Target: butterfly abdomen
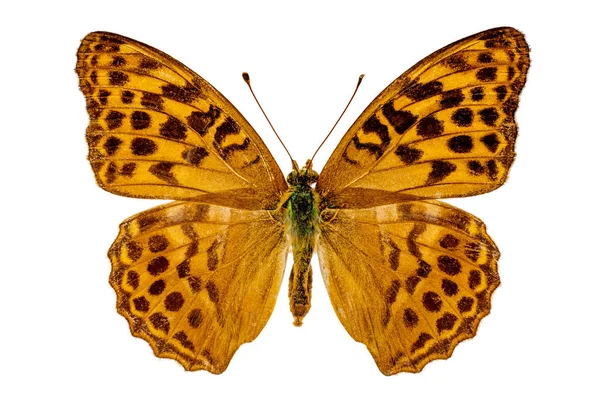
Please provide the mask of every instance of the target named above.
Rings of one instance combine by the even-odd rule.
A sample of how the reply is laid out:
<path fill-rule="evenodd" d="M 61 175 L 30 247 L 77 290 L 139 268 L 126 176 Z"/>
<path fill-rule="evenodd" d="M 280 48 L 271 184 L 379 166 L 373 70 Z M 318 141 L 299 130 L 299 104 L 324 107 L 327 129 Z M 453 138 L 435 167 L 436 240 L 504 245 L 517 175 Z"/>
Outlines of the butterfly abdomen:
<path fill-rule="evenodd" d="M 309 311 L 311 304 L 312 270 L 310 263 L 315 245 L 315 236 L 317 225 L 319 196 L 310 185 L 316 180 L 316 172 L 304 168 L 300 171 L 295 171 L 290 174 L 287 181 L 291 184 L 289 198 L 286 204 L 288 231 L 291 237 L 294 261 L 289 283 L 289 291 L 290 309 L 294 317 L 294 325 L 300 326 L 304 317 Z"/>

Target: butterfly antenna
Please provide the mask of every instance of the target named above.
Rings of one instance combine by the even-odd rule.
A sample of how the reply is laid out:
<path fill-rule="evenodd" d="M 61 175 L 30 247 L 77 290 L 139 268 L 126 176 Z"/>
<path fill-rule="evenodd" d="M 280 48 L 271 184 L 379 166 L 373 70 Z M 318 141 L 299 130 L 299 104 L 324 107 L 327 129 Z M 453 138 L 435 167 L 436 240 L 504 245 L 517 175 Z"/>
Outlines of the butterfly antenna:
<path fill-rule="evenodd" d="M 249 74 L 243 71 L 242 76 L 244 80 L 248 86 L 256 102 L 267 121 L 288 155 L 291 161 L 294 170 L 299 170 L 298 166 L 296 162 L 292 157 L 290 153 L 285 145 L 276 131 L 257 98 L 251 86 Z"/>
<path fill-rule="evenodd" d="M 346 106 L 337 120 L 329 132 L 321 143 L 318 147 L 313 155 L 310 159 L 311 165 L 313 160 L 317 153 L 331 134 L 341 119 L 348 108 L 354 97 L 364 77 L 364 74 L 361 74 L 358 79 L 358 81 L 355 89 L 351 97 Z"/>

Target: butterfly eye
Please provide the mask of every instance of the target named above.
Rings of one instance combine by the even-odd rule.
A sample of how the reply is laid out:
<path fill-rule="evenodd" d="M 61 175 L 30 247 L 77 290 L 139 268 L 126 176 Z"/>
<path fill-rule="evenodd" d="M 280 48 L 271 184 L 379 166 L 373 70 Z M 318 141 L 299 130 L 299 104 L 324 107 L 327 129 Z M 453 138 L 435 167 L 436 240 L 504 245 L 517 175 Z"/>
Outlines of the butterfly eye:
<path fill-rule="evenodd" d="M 300 178 L 299 180 L 300 173 L 297 171 L 292 171 L 287 177 L 286 179 L 287 183 L 293 186 L 301 184 L 300 183 Z"/>
<path fill-rule="evenodd" d="M 307 171 L 308 184 L 312 184 L 316 182 L 319 176 L 319 174 L 315 171 L 311 169 Z"/>

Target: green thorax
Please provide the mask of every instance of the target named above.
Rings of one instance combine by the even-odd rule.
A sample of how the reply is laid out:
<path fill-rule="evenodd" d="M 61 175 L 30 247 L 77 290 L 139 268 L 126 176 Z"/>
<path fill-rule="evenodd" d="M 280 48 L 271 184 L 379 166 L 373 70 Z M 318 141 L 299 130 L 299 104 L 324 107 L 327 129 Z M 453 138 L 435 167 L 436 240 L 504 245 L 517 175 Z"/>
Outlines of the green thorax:
<path fill-rule="evenodd" d="M 298 171 L 293 171 L 287 176 L 287 181 L 290 185 L 290 194 L 287 203 L 287 212 L 289 220 L 292 239 L 305 239 L 313 237 L 315 232 L 317 220 L 319 213 L 319 197 L 315 190 L 311 185 L 315 183 L 318 177 L 318 173 L 309 168 L 305 167 Z"/>

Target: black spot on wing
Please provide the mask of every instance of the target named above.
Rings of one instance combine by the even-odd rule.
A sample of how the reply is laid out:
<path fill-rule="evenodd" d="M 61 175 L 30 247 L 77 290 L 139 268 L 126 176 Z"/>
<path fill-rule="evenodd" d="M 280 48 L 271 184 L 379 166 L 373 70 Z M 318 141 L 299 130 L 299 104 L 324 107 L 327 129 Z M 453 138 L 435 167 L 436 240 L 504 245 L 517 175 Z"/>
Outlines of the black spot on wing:
<path fill-rule="evenodd" d="M 105 150 L 107 155 L 111 156 L 115 154 L 119 148 L 122 142 L 122 140 L 114 136 L 110 136 L 105 142 L 103 146 Z"/>
<path fill-rule="evenodd" d="M 205 112 L 199 111 L 193 111 L 187 118 L 188 125 L 201 136 L 204 136 L 206 133 L 208 128 L 212 127 L 217 119 L 219 118 L 221 111 L 220 109 L 216 107 L 211 105 L 209 111 Z"/>
<path fill-rule="evenodd" d="M 229 116 L 221 125 L 217 127 L 213 142 L 213 147 L 220 153 L 223 158 L 227 159 L 230 155 L 236 151 L 245 150 L 250 146 L 250 140 L 246 136 L 241 144 L 236 143 L 225 146 L 222 146 L 228 135 L 240 135 L 240 130 L 239 125 Z"/>
<path fill-rule="evenodd" d="M 196 87 L 192 85 L 188 84 L 184 87 L 178 86 L 170 83 L 161 87 L 163 96 L 176 101 L 183 103 L 189 104 L 202 95 L 201 91 Z"/>
<path fill-rule="evenodd" d="M 122 126 L 123 119 L 125 118 L 125 114 L 113 110 L 108 113 L 105 119 L 105 121 L 109 130 L 113 130 Z"/>
<path fill-rule="evenodd" d="M 130 121 L 133 129 L 138 130 L 146 129 L 150 126 L 151 122 L 151 118 L 149 114 L 143 111 L 134 111 L 130 117 Z"/>
<path fill-rule="evenodd" d="M 415 101 L 420 101 L 436 95 L 441 93 L 443 89 L 443 84 L 438 81 L 433 81 L 422 84 L 415 82 L 411 85 L 409 87 L 403 94 L 409 98 Z"/>
<path fill-rule="evenodd" d="M 160 111 L 163 107 L 163 99 L 160 95 L 153 93 L 147 92 L 143 92 L 141 100 L 141 105 L 149 109 Z"/>
<path fill-rule="evenodd" d="M 483 100 L 484 96 L 485 96 L 483 87 L 475 87 L 470 90 L 472 100 L 477 102 Z"/>
<path fill-rule="evenodd" d="M 169 139 L 182 140 L 186 138 L 186 134 L 187 128 L 182 122 L 175 118 L 171 116 L 169 116 L 167 121 L 160 125 L 159 134 L 164 137 Z"/>
<path fill-rule="evenodd" d="M 120 71 L 110 71 L 109 74 L 109 81 L 110 85 L 115 86 L 122 86 L 126 84 L 129 80 L 129 76 L 126 74 Z"/>
<path fill-rule="evenodd" d="M 107 105 L 108 101 L 108 97 L 110 96 L 110 91 L 108 91 L 103 89 L 99 91 L 98 98 L 100 102 L 100 104 L 105 105 Z"/>
<path fill-rule="evenodd" d="M 474 115 L 473 112 L 470 108 L 460 108 L 453 113 L 451 117 L 453 122 L 457 125 L 461 127 L 468 127 L 472 125 Z"/>
<path fill-rule="evenodd" d="M 197 166 L 201 163 L 203 159 L 207 157 L 209 154 L 207 150 L 201 147 L 194 147 L 186 150 L 182 154 L 182 158 L 192 165 Z"/>
<path fill-rule="evenodd" d="M 457 169 L 456 165 L 448 161 L 444 161 L 436 160 L 431 163 L 432 169 L 429 174 L 427 181 L 428 185 L 434 184 L 443 180 L 453 172 Z"/>
<path fill-rule="evenodd" d="M 417 134 L 422 137 L 429 138 L 441 135 L 444 131 L 444 126 L 443 122 L 430 115 L 420 120 L 417 126 Z"/>
<path fill-rule="evenodd" d="M 502 85 L 502 86 L 497 87 L 494 89 L 496 93 L 497 97 L 497 98 L 499 101 L 503 101 L 506 97 L 508 92 L 506 86 Z"/>
<path fill-rule="evenodd" d="M 147 57 L 145 57 L 140 61 L 139 65 L 139 68 L 146 70 L 154 70 L 159 68 L 160 67 L 160 63 L 154 60 Z"/>
<path fill-rule="evenodd" d="M 463 71 L 467 70 L 471 68 L 470 64 L 467 61 L 463 54 L 455 53 L 448 57 L 443 61 L 443 64 L 456 71 Z"/>
<path fill-rule="evenodd" d="M 476 176 L 483 174 L 485 172 L 485 168 L 481 163 L 480 161 L 476 160 L 472 160 L 468 162 L 468 168 L 471 173 Z"/>
<path fill-rule="evenodd" d="M 484 63 L 484 64 L 493 62 L 493 58 L 491 54 L 488 52 L 483 52 L 478 55 L 478 62 L 480 63 Z"/>
<path fill-rule="evenodd" d="M 455 107 L 461 104 L 464 99 L 464 96 L 461 89 L 456 89 L 441 93 L 442 97 L 440 101 L 440 105 L 443 109 Z"/>
<path fill-rule="evenodd" d="M 419 160 L 423 155 L 423 151 L 419 149 L 411 148 L 406 145 L 399 145 L 395 152 L 395 154 L 399 156 L 402 162 L 406 164 L 412 164 Z"/>
<path fill-rule="evenodd" d="M 473 147 L 473 142 L 471 137 L 467 135 L 458 135 L 448 140 L 447 145 L 452 152 L 457 153 L 467 153 L 471 151 Z"/>
<path fill-rule="evenodd" d="M 484 123 L 485 125 L 493 127 L 499 117 L 499 113 L 497 111 L 494 107 L 488 107 L 490 108 L 486 108 L 479 111 L 479 115 L 481 119 Z"/>
<path fill-rule="evenodd" d="M 393 106 L 393 101 L 391 101 L 382 106 L 382 112 L 386 118 L 394 128 L 398 134 L 402 134 L 412 126 L 417 120 L 417 116 L 408 111 L 400 110 L 395 110 Z"/>
<path fill-rule="evenodd" d="M 122 57 L 120 56 L 114 56 L 112 60 L 111 65 L 114 67 L 121 67 L 125 65 L 126 64 L 126 60 Z"/>
<path fill-rule="evenodd" d="M 379 143 L 366 142 L 366 143 L 361 142 L 357 134 L 353 137 L 353 142 L 358 149 L 365 150 L 373 154 L 378 158 L 382 156 L 385 150 L 388 146 L 390 142 L 390 137 L 388 133 L 388 128 L 380 122 L 374 114 L 363 124 L 362 128 L 365 134 L 377 134 L 379 141 Z"/>
<path fill-rule="evenodd" d="M 476 76 L 477 79 L 483 82 L 488 82 L 495 81 L 497 76 L 497 67 L 487 67 L 481 69 L 477 71 Z"/>
<path fill-rule="evenodd" d="M 380 141 L 380 146 L 383 152 L 390 142 L 390 138 L 388 132 L 388 128 L 379 121 L 377 117 L 373 115 L 363 124 L 362 129 L 367 133 L 375 133 L 379 137 Z"/>
<path fill-rule="evenodd" d="M 155 164 L 154 164 L 149 168 L 149 172 L 158 178 L 168 183 L 173 184 L 177 184 L 177 180 L 171 170 L 174 166 L 174 163 L 168 162 L 160 162 Z"/>
<path fill-rule="evenodd" d="M 497 179 L 498 175 L 498 168 L 496 163 L 495 160 L 490 160 L 487 162 L 488 176 L 493 182 Z"/>
<path fill-rule="evenodd" d="M 157 151 L 158 147 L 153 140 L 146 138 L 135 138 L 131 141 L 130 148 L 131 152 L 135 155 L 140 156 L 145 156 L 153 154 Z"/>
<path fill-rule="evenodd" d="M 495 153 L 500 143 L 496 134 L 492 133 L 481 138 L 481 142 L 485 145 L 490 152 Z"/>
<path fill-rule="evenodd" d="M 125 104 L 130 104 L 132 103 L 135 96 L 136 95 L 132 92 L 127 90 L 121 93 L 121 101 Z"/>

